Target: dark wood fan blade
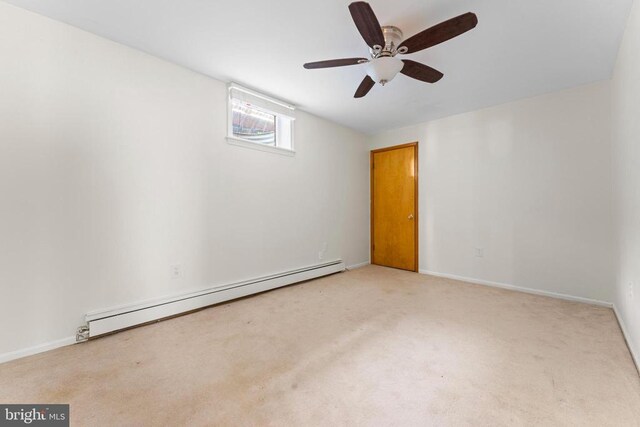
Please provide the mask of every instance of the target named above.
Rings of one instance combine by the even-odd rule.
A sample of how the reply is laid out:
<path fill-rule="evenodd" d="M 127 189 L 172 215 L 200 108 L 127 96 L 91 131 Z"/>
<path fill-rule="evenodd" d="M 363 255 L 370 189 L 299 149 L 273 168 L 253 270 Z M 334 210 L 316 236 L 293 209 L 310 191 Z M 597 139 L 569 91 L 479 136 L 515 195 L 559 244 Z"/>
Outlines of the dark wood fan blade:
<path fill-rule="evenodd" d="M 373 47 L 377 45 L 384 47 L 385 42 L 382 30 L 378 21 L 370 5 L 363 1 L 358 1 L 350 4 L 349 9 L 354 22 L 358 30 L 368 46 Z"/>
<path fill-rule="evenodd" d="M 343 66 L 356 65 L 363 61 L 367 62 L 368 60 L 365 58 L 346 58 L 342 59 L 327 60 L 307 63 L 303 65 L 305 69 L 314 69 L 323 68 L 338 67 Z"/>
<path fill-rule="evenodd" d="M 476 27 L 478 20 L 475 14 L 470 12 L 443 22 L 417 34 L 404 41 L 399 48 L 406 47 L 408 53 L 413 53 L 436 45 L 451 39 L 464 33 Z"/>
<path fill-rule="evenodd" d="M 371 89 L 375 84 L 374 80 L 370 78 L 367 74 L 363 80 L 356 91 L 354 95 L 354 98 L 361 98 L 365 96 Z"/>
<path fill-rule="evenodd" d="M 404 66 L 400 72 L 403 74 L 418 80 L 430 83 L 434 83 L 438 81 L 443 77 L 443 73 L 426 65 L 410 60 L 403 60 Z"/>

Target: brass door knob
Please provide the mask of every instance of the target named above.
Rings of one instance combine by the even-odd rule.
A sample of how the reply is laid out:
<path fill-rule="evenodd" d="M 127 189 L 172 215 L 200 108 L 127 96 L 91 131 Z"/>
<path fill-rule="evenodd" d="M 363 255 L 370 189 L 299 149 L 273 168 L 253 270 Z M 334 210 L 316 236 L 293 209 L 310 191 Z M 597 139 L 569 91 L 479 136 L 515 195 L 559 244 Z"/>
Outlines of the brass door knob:
<path fill-rule="evenodd" d="M 414 218 L 413 214 L 409 214 L 408 218 L 409 220 L 413 220 Z"/>

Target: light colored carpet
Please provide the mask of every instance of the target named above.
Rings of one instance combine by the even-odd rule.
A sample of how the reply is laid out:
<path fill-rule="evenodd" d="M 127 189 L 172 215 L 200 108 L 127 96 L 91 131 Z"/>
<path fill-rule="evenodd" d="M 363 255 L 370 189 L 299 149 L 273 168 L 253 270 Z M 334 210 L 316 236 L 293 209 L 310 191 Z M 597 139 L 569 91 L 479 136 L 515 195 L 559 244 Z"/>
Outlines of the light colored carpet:
<path fill-rule="evenodd" d="M 640 381 L 611 309 L 495 289 L 374 266 L 370 266 L 214 307 L 186 316 L 0 365 L 0 403 L 70 403 L 72 425 L 400 425 L 568 425 L 621 426 L 640 425 Z"/>

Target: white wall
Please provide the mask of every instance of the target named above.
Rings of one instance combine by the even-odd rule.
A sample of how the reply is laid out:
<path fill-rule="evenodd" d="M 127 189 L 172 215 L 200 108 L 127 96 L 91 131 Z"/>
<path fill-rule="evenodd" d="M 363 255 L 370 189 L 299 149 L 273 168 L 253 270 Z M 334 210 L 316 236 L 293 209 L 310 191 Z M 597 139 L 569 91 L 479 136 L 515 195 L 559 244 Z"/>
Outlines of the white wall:
<path fill-rule="evenodd" d="M 343 258 L 348 265 L 368 261 L 368 149 L 365 136 L 300 111 L 296 125 L 296 157 L 287 157 L 230 145 L 226 141 L 226 84 L 101 38 L 0 2 L 0 354 L 72 336 L 89 311 L 319 263 L 318 252 L 328 243 L 324 260 Z M 183 265 L 184 278 L 171 280 L 170 265 Z"/>
<path fill-rule="evenodd" d="M 419 141 L 420 191 L 420 270 L 428 271 L 598 300 L 611 301 L 612 253 L 612 237 L 610 147 L 610 87 L 605 82 L 524 100 L 383 133 L 373 137 L 372 147 L 380 147 Z M 484 258 L 475 257 L 475 248 L 483 248 Z"/>
<path fill-rule="evenodd" d="M 614 178 L 616 241 L 615 287 L 614 302 L 626 330 L 629 344 L 635 354 L 638 364 L 640 356 L 640 79 L 640 8 L 640 4 L 636 1 L 633 7 L 619 54 L 612 85 L 613 151 L 613 172 Z"/>

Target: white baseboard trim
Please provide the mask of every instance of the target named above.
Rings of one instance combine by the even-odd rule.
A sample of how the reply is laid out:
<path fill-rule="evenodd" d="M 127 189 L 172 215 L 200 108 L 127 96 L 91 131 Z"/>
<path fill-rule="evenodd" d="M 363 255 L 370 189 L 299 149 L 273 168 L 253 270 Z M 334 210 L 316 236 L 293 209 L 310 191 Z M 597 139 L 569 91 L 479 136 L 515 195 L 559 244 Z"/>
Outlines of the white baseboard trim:
<path fill-rule="evenodd" d="M 77 343 L 76 342 L 76 336 L 72 336 L 61 339 L 41 344 L 27 348 L 5 353 L 0 354 L 0 363 L 2 363 L 21 358 L 33 355 L 58 348 Z"/>
<path fill-rule="evenodd" d="M 640 376 L 640 352 L 634 349 L 627 327 L 615 304 L 608 302 L 563 294 L 559 293 L 534 289 L 496 282 L 459 276 L 450 274 L 439 273 L 426 270 L 419 270 L 420 274 L 428 275 L 456 280 L 474 284 L 516 291 L 537 295 L 545 296 L 559 299 L 605 307 L 612 308 L 628 348 L 631 356 L 631 357 Z"/>
<path fill-rule="evenodd" d="M 502 283 L 448 274 L 435 272 L 422 269 L 418 271 L 422 274 L 451 279 L 486 286 L 510 290 L 536 295 L 545 296 L 570 301 L 583 303 L 605 307 L 613 308 L 613 304 L 609 302 L 580 297 L 559 293 L 523 287 Z"/>
<path fill-rule="evenodd" d="M 352 270 L 364 267 L 370 264 L 370 262 L 369 261 L 365 261 L 360 263 L 349 265 L 346 267 L 348 270 Z"/>
<path fill-rule="evenodd" d="M 613 309 L 620 328 L 634 363 L 639 375 L 640 375 L 640 360 L 638 352 L 635 351 L 627 329 L 626 325 L 615 304 L 614 303 Z"/>

